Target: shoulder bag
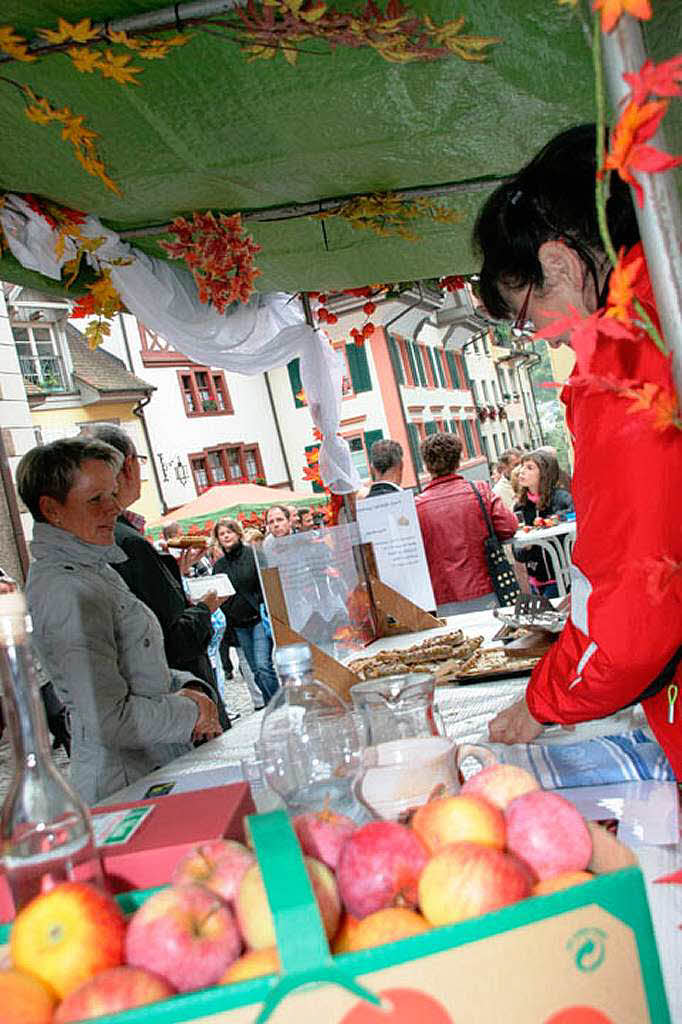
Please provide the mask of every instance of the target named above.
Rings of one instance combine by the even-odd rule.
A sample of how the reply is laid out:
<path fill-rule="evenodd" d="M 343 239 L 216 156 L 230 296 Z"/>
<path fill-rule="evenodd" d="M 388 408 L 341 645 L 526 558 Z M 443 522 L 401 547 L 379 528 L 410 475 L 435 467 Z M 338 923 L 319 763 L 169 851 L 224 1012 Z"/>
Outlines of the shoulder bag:
<path fill-rule="evenodd" d="M 492 521 L 479 491 L 473 483 L 469 482 L 481 509 L 488 531 L 488 535 L 484 541 L 484 553 L 492 586 L 500 606 L 513 605 L 521 592 L 513 570 L 495 533 Z"/>

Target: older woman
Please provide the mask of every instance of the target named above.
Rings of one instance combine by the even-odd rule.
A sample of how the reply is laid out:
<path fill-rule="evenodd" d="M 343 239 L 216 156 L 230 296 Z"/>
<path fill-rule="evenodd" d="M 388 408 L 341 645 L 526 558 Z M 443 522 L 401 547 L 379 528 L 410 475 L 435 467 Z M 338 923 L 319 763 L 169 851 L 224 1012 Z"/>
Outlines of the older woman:
<path fill-rule="evenodd" d="M 244 541 L 243 528 L 237 520 L 221 519 L 215 525 L 213 534 L 224 555 L 214 564 L 214 573 L 227 573 L 235 592 L 222 607 L 228 623 L 233 629 L 262 696 L 263 703 L 267 704 L 280 685 L 272 663 L 272 640 L 264 625 L 261 612 L 263 597 L 254 552 Z"/>
<path fill-rule="evenodd" d="M 682 736 L 679 705 L 671 697 L 682 684 L 682 623 L 679 592 L 671 568 L 682 563 L 682 536 L 679 513 L 679 482 L 682 477 L 682 433 L 662 416 L 659 426 L 643 401 L 639 408 L 627 395 L 654 395 L 675 406 L 675 394 L 670 362 L 643 330 L 641 310 L 660 329 L 630 191 L 615 173 L 608 176 L 606 217 L 615 252 L 622 252 L 620 273 L 633 293 L 626 309 L 631 321 L 631 339 L 614 338 L 605 328 L 621 315 L 622 298 L 610 290 L 611 270 L 600 232 L 595 202 L 596 136 L 593 124 L 564 131 L 488 199 L 476 224 L 475 241 L 484 258 L 479 289 L 490 314 L 545 327 L 557 316 L 592 318 L 595 333 L 586 344 L 585 335 L 566 328 L 551 344 L 575 344 L 581 357 L 562 395 L 574 444 L 575 461 L 572 490 L 577 520 L 577 538 L 573 552 L 571 617 L 558 640 L 533 672 L 525 697 L 490 723 L 491 739 L 507 742 L 530 742 L 547 722 L 573 723 L 606 716 L 639 700 L 678 777 L 682 777 Z"/>
<path fill-rule="evenodd" d="M 171 671 L 166 663 L 162 630 L 154 614 L 134 596 L 110 563 L 126 560 L 123 552 L 114 545 L 114 529 L 119 508 L 116 498 L 116 478 L 122 460 L 118 452 L 102 441 L 75 437 L 35 448 L 24 455 L 17 469 L 17 489 L 35 521 L 27 594 L 34 627 L 33 641 L 60 697 L 70 711 L 72 735 L 71 780 L 86 801 L 93 804 L 191 748 L 191 740 L 220 734 L 216 705 L 204 694 L 189 672 Z"/>
<path fill-rule="evenodd" d="M 415 500 L 430 574 L 439 613 L 446 615 L 493 607 L 497 604 L 484 554 L 484 541 L 489 534 L 486 522 L 472 484 L 457 473 L 462 453 L 462 442 L 454 434 L 439 433 L 428 436 L 421 444 L 421 455 L 432 479 Z M 481 482 L 475 487 L 492 522 L 497 538 L 502 541 L 512 538 L 518 526 L 517 518 L 491 490 L 489 484 Z"/>
<path fill-rule="evenodd" d="M 520 512 L 526 525 L 532 526 L 537 518 L 547 518 L 558 513 L 573 512 L 573 502 L 570 493 L 559 486 L 559 466 L 557 460 L 546 451 L 536 450 L 522 457 L 519 475 L 520 495 L 514 511 Z M 539 545 L 514 548 L 515 558 L 526 566 L 531 591 L 549 597 L 557 597 L 559 592 L 553 569 L 544 549 Z"/>

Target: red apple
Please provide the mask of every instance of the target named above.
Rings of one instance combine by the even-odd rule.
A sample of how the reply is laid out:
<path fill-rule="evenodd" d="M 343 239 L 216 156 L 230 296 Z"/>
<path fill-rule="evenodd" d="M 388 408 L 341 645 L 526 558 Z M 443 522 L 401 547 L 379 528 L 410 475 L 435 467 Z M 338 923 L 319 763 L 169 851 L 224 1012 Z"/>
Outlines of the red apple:
<path fill-rule="evenodd" d="M 37 978 L 14 969 L 0 969 L 0 1018 L 4 1024 L 51 1024 L 53 1017 L 53 1011 L 56 1001 L 54 994 Z"/>
<path fill-rule="evenodd" d="M 584 819 L 573 804 L 555 792 L 539 790 L 526 793 L 514 799 L 505 810 L 508 849 L 527 862 L 541 880 L 569 871 L 581 871 L 587 869 L 592 853 L 592 841 Z"/>
<path fill-rule="evenodd" d="M 157 891 L 135 912 L 128 925 L 125 948 L 127 964 L 154 972 L 164 978 L 181 993 L 216 984 L 228 967 L 238 956 L 241 950 L 241 939 L 230 908 L 218 897 L 203 886 L 185 885 Z"/>
<path fill-rule="evenodd" d="M 200 884 L 205 886 L 228 902 L 233 902 L 245 871 L 255 862 L 255 856 L 246 846 L 237 841 L 225 839 L 218 839 L 198 845 L 186 853 L 175 866 L 171 881 L 173 885 L 190 884 Z"/>
<path fill-rule="evenodd" d="M 166 999 L 175 994 L 175 989 L 164 979 L 144 969 L 127 966 L 119 966 L 105 971 L 95 976 L 75 990 L 59 1005 L 54 1017 L 54 1024 L 67 1024 L 113 1014 Z"/>
<path fill-rule="evenodd" d="M 336 870 L 341 848 L 346 840 L 358 827 L 356 823 L 348 817 L 328 809 L 301 814 L 295 817 L 292 823 L 304 854 L 311 856 L 325 863 L 332 871 Z"/>
<path fill-rule="evenodd" d="M 255 863 L 245 874 L 235 900 L 235 911 L 241 933 L 248 947 L 252 949 L 261 949 L 277 945 L 274 926 L 259 866 Z M 312 857 L 304 857 L 305 863 L 328 940 L 332 939 L 337 930 L 341 914 L 341 904 L 337 883 L 333 873 L 326 865 Z"/>
<path fill-rule="evenodd" d="M 15 967 L 35 976 L 45 984 L 61 999 L 95 974 L 122 963 L 125 926 L 123 913 L 114 899 L 88 883 L 64 882 L 38 895 L 19 912 L 13 925 L 10 940 L 11 959 Z"/>
<path fill-rule="evenodd" d="M 359 919 L 385 907 L 398 906 L 415 907 L 417 902 L 417 883 L 428 858 L 427 849 L 418 835 L 406 826 L 394 822 L 382 821 L 363 825 L 348 838 L 341 851 L 338 864 L 337 877 L 342 900 L 348 913 Z"/>
<path fill-rule="evenodd" d="M 458 842 L 445 847 L 431 857 L 419 880 L 419 907 L 426 920 L 434 926 L 454 923 L 498 909 L 528 896 L 531 888 L 529 872 L 514 856 L 492 847 L 470 842 Z"/>
<path fill-rule="evenodd" d="M 504 811 L 509 803 L 518 796 L 530 791 L 540 789 L 539 784 L 536 779 L 531 773 L 516 765 L 495 764 L 488 766 L 469 778 L 461 787 L 461 795 L 473 795 L 481 797 Z"/>
<path fill-rule="evenodd" d="M 505 826 L 504 817 L 499 808 L 480 796 L 472 795 L 458 795 L 432 799 L 417 809 L 410 822 L 411 827 L 420 837 L 430 852 L 434 853 L 443 847 L 454 842 L 468 841 L 503 849 L 505 844 Z"/>

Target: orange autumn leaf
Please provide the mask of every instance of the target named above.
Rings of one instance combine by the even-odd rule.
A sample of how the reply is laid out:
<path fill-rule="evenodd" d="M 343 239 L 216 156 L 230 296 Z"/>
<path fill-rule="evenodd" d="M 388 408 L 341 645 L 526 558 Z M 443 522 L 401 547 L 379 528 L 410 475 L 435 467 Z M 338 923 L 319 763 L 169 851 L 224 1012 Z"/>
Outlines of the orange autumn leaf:
<path fill-rule="evenodd" d="M 632 399 L 633 403 L 628 410 L 629 413 L 634 413 L 650 410 L 655 397 L 659 390 L 659 386 L 651 383 L 646 383 L 638 388 L 628 388 L 621 391 L 623 397 Z"/>
<path fill-rule="evenodd" d="M 610 148 L 604 163 L 604 170 L 616 170 L 623 181 L 631 185 L 636 193 L 638 204 L 643 206 L 643 194 L 641 186 L 633 174 L 634 169 L 647 172 L 662 171 L 678 165 L 682 159 L 670 156 L 644 143 L 656 133 L 667 108 L 667 101 L 653 101 L 642 105 L 632 102 L 627 105 L 613 131 Z"/>
<path fill-rule="evenodd" d="M 92 50 L 81 47 L 69 47 L 66 52 L 76 70 L 82 73 L 92 73 L 101 68 L 101 53 L 97 50 Z"/>
<path fill-rule="evenodd" d="M 92 27 L 91 18 L 85 18 L 74 24 L 69 23 L 66 19 L 59 17 L 57 30 L 45 29 L 37 29 L 37 34 L 51 44 L 60 44 L 71 40 L 75 42 L 86 43 L 100 37 L 100 30 Z"/>
<path fill-rule="evenodd" d="M 608 305 L 605 316 L 617 319 L 627 325 L 631 325 L 630 308 L 635 297 L 633 285 L 643 265 L 643 258 L 634 259 L 628 266 L 623 267 L 622 263 L 625 251 L 624 247 L 619 254 L 618 262 L 611 275 L 609 286 Z"/>
<path fill-rule="evenodd" d="M 0 25 L 0 50 L 12 58 L 24 62 L 33 62 L 37 60 L 37 57 L 29 53 L 27 40 L 15 33 L 11 25 Z"/>
<path fill-rule="evenodd" d="M 618 21 L 621 15 L 625 13 L 641 20 L 648 20 L 653 16 L 649 0 L 595 0 L 592 10 L 601 12 L 601 27 L 603 32 L 607 33 L 611 31 Z"/>
<path fill-rule="evenodd" d="M 303 405 L 307 404 L 307 399 L 304 390 L 300 390 L 295 396 L 296 400 L 303 404 Z"/>
<path fill-rule="evenodd" d="M 106 51 L 103 55 L 103 61 L 98 65 L 98 69 L 105 78 L 110 78 L 118 83 L 123 85 L 128 84 L 140 85 L 134 75 L 142 74 L 143 69 L 130 64 L 132 58 L 129 54 L 115 55 L 110 51 Z"/>
<path fill-rule="evenodd" d="M 669 391 L 660 389 L 652 405 L 652 410 L 654 414 L 654 429 L 660 431 L 664 431 L 670 427 L 675 427 L 682 430 L 682 421 L 678 407 L 676 396 Z"/>

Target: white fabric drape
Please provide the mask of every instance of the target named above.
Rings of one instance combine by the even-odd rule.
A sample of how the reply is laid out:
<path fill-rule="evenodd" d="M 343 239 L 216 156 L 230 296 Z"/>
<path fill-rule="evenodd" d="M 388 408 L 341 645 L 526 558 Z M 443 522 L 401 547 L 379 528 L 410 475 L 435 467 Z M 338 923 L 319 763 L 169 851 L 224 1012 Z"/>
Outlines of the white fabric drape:
<path fill-rule="evenodd" d="M 338 436 L 341 408 L 343 361 L 324 337 L 305 323 L 300 301 L 286 293 L 254 294 L 247 304 L 234 303 L 222 316 L 209 306 L 200 302 L 193 278 L 183 267 L 148 256 L 121 240 L 117 234 L 104 227 L 97 218 L 89 215 L 80 230 L 84 236 L 104 238 L 101 246 L 87 259 L 96 270 L 103 266 L 110 270 L 111 280 L 127 309 L 148 327 L 194 361 L 250 376 L 283 366 L 299 356 L 301 379 L 314 424 L 323 435 L 319 463 L 322 479 L 333 492 L 343 494 L 359 490 L 361 484 L 346 441 Z M 0 220 L 11 252 L 23 266 L 59 281 L 63 264 L 77 254 L 74 245 L 68 239 L 61 259 L 55 254 L 56 231 L 18 195 L 7 194 L 0 210 Z"/>

